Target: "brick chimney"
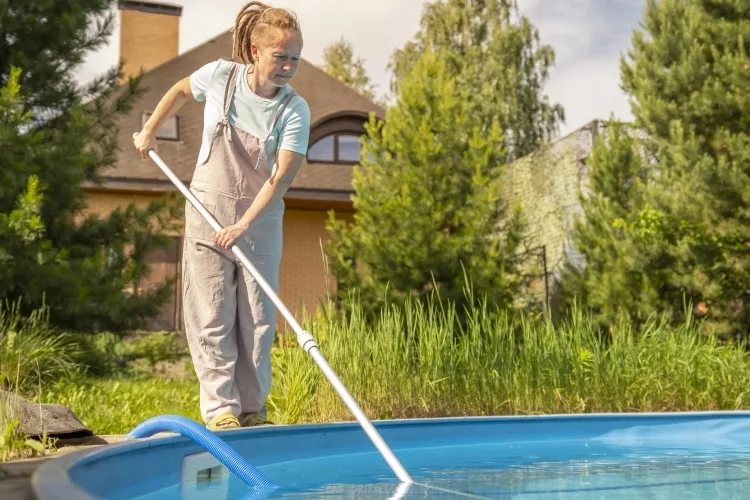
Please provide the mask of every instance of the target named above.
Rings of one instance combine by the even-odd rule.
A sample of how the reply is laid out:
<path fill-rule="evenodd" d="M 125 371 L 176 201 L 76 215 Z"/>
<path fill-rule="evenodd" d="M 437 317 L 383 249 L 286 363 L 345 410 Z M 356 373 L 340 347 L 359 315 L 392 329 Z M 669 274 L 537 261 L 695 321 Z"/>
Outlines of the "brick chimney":
<path fill-rule="evenodd" d="M 177 56 L 179 40 L 179 24 L 182 11 L 181 6 L 159 2 L 127 0 L 120 0 L 119 4 L 120 14 L 120 58 L 123 62 L 124 81 L 130 76 L 138 75 L 141 70 L 145 72 Z"/>

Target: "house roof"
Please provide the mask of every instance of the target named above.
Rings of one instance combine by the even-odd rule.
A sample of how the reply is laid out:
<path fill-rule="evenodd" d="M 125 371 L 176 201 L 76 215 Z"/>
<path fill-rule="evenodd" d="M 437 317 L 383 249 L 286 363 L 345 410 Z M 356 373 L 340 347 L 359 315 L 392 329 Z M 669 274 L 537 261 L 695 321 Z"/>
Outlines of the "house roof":
<path fill-rule="evenodd" d="M 232 51 L 232 34 L 228 31 L 142 75 L 141 86 L 146 90 L 132 110 L 118 119 L 118 157 L 116 166 L 101 173 L 104 181 L 100 189 L 163 191 L 171 190 L 171 184 L 151 161 L 141 159 L 132 145 L 132 135 L 142 128 L 142 113 L 154 109 L 163 95 L 173 84 L 207 63 L 220 58 L 229 59 Z M 311 111 L 311 137 L 317 125 L 337 116 L 358 116 L 361 121 L 371 112 L 384 119 L 384 109 L 302 58 L 297 73 L 289 83 L 307 102 Z M 179 111 L 179 141 L 158 140 L 158 153 L 182 181 L 188 183 L 191 179 L 200 147 L 203 123 L 203 104 L 190 99 Z M 295 197 L 338 200 L 348 199 L 353 190 L 351 183 L 351 165 L 320 163 L 309 163 L 306 159 L 286 197 Z"/>

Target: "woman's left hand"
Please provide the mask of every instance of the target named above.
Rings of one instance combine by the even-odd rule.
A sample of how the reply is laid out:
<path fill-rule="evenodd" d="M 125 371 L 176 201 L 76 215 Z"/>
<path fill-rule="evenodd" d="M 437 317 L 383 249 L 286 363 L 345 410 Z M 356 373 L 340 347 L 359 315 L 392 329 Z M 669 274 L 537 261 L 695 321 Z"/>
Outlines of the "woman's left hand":
<path fill-rule="evenodd" d="M 216 234 L 215 239 L 215 243 L 220 247 L 227 249 L 231 248 L 231 247 L 248 228 L 250 226 L 243 223 L 238 223 L 227 227 L 226 227 Z"/>

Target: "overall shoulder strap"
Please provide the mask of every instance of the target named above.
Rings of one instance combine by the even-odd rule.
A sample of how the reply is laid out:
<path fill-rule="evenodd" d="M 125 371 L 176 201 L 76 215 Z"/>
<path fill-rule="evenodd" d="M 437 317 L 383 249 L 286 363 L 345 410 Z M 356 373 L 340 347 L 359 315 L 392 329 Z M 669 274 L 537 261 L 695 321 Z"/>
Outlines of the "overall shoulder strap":
<path fill-rule="evenodd" d="M 286 109 L 291 101 L 297 94 L 292 88 L 289 92 L 282 100 L 279 105 L 270 124 L 266 138 L 266 140 L 272 135 L 273 131 L 285 109 Z"/>
<path fill-rule="evenodd" d="M 236 87 L 237 75 L 240 65 L 234 62 L 229 73 L 227 81 L 225 88 L 224 107 L 224 118 L 228 117 L 230 107 L 232 98 Z"/>

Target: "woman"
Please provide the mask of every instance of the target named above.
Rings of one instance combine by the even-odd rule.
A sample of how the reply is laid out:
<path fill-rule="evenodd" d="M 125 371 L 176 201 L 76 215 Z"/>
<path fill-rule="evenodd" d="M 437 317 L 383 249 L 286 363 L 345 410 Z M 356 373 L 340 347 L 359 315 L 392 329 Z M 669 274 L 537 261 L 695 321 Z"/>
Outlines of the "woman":
<path fill-rule="evenodd" d="M 156 146 L 155 131 L 191 97 L 205 102 L 203 140 L 190 188 L 225 229 L 216 234 L 190 204 L 186 203 L 185 239 L 183 265 L 183 295 L 184 325 L 200 387 L 201 414 L 210 430 L 267 424 L 265 402 L 271 387 L 270 353 L 275 333 L 275 306 L 249 272 L 240 265 L 229 248 L 237 243 L 272 287 L 277 291 L 282 240 L 283 196 L 301 165 L 308 146 L 310 115 L 309 106 L 287 83 L 297 70 L 303 44 L 299 24 L 293 12 L 250 1 L 238 14 L 233 32 L 233 57 L 241 60 L 242 64 L 220 59 L 204 66 L 176 84 L 165 94 L 141 132 L 133 135 L 135 147 L 144 158 Z"/>

